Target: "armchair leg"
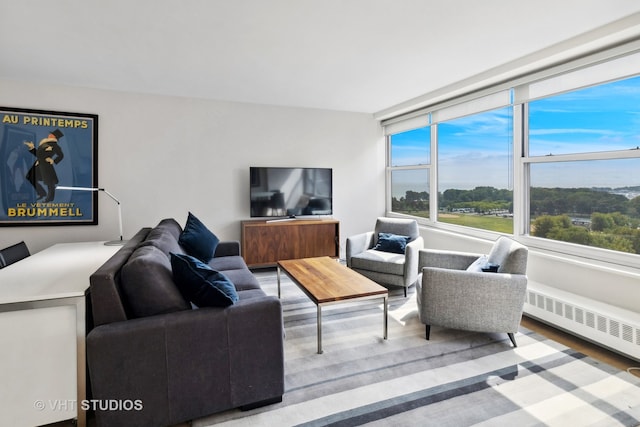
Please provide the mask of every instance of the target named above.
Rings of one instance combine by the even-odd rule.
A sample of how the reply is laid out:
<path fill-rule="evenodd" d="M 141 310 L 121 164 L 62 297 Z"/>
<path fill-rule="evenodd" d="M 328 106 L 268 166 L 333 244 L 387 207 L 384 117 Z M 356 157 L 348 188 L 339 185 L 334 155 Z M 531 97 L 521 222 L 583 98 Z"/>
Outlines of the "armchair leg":
<path fill-rule="evenodd" d="M 517 347 L 517 345 L 514 334 L 512 333 L 508 333 L 508 335 L 514 347 Z"/>
<path fill-rule="evenodd" d="M 427 340 L 431 339 L 430 338 L 430 325 L 425 325 L 426 339 Z"/>
<path fill-rule="evenodd" d="M 404 296 L 406 299 L 407 295 L 407 288 L 405 285 L 404 290 Z"/>

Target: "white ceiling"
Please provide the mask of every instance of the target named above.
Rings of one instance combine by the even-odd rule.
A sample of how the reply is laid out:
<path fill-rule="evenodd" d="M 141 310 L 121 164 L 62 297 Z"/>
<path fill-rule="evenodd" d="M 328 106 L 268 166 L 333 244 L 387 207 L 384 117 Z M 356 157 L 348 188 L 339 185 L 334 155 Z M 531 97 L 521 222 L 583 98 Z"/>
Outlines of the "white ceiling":
<path fill-rule="evenodd" d="M 0 0 L 0 78 L 152 94 L 159 94 L 278 105 L 374 113 L 532 55 L 607 24 L 640 12 L 640 0 L 542 0 L 530 1 L 496 0 L 94 0 Z M 640 14 L 630 17 L 640 24 Z"/>

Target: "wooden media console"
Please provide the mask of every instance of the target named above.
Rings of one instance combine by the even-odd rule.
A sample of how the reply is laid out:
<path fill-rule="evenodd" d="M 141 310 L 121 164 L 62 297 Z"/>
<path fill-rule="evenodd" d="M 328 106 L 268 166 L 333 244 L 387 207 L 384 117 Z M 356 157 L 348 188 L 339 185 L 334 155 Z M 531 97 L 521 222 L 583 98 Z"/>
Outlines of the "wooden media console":
<path fill-rule="evenodd" d="M 241 239 L 242 255 L 248 267 L 261 267 L 276 266 L 278 261 L 283 260 L 327 256 L 335 258 L 339 258 L 339 221 L 326 219 L 318 220 L 294 219 L 286 220 L 250 220 L 242 221 Z"/>

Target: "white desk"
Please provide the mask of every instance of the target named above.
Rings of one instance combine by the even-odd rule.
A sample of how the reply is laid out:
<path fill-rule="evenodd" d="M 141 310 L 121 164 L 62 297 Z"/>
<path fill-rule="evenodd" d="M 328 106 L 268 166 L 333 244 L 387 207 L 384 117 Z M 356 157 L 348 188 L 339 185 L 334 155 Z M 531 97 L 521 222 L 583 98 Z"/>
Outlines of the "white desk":
<path fill-rule="evenodd" d="M 79 403 L 86 399 L 86 363 L 85 330 L 86 312 L 85 299 L 89 286 L 89 276 L 118 250 L 121 246 L 106 246 L 101 242 L 57 244 L 0 270 L 0 425 L 31 426 L 51 423 L 77 417 L 77 425 L 82 427 L 86 426 L 86 414 Z"/>

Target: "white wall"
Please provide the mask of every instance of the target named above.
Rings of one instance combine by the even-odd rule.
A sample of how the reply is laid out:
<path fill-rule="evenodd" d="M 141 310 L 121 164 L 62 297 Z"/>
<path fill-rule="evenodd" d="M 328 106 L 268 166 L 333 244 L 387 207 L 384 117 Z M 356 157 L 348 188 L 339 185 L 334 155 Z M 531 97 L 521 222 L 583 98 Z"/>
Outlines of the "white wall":
<path fill-rule="evenodd" d="M 342 112 L 213 101 L 187 98 L 155 96 L 0 80 L 0 106 L 99 114 L 99 184 L 117 197 L 122 203 L 124 237 L 130 237 L 143 226 L 155 226 L 161 218 L 173 217 L 183 224 L 189 209 L 222 239 L 240 239 L 240 220 L 249 218 L 249 166 L 333 167 L 334 217 L 341 222 L 341 242 L 343 249 L 346 236 L 371 229 L 377 216 L 384 214 L 384 181 L 385 147 L 381 129 L 371 115 Z M 33 253 L 58 242 L 102 240 L 114 240 L 118 234 L 116 205 L 105 194 L 99 194 L 99 226 L 0 227 L 0 248 L 24 239 Z"/>

